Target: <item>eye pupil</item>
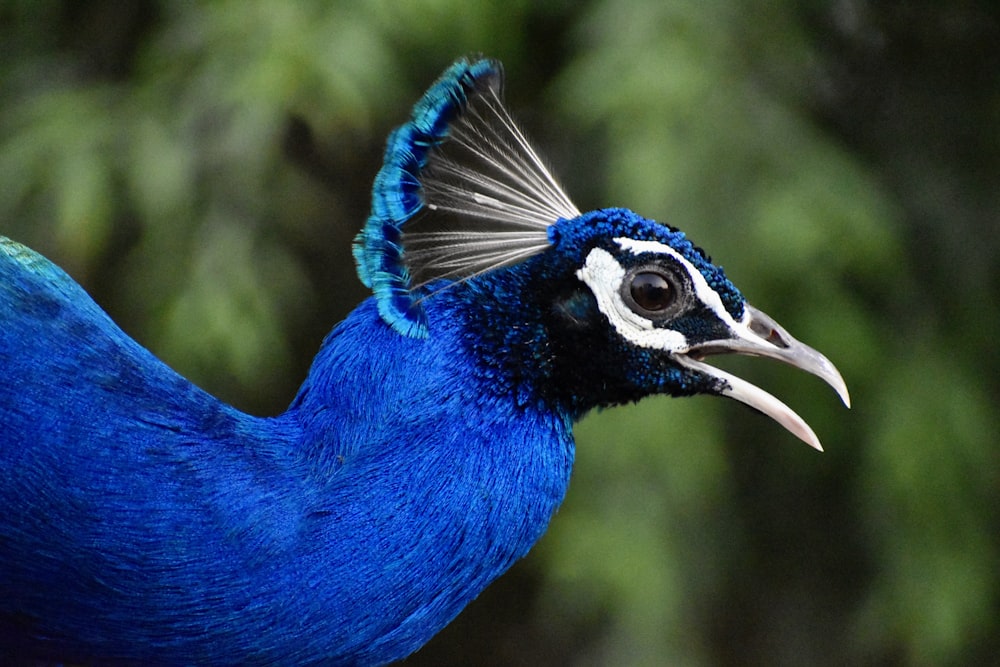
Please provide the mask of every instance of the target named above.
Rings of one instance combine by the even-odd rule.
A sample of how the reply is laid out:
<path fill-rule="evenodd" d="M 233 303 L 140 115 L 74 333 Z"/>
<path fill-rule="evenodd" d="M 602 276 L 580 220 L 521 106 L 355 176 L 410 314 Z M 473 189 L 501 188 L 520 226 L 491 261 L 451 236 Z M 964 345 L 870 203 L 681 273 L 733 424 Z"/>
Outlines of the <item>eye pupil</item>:
<path fill-rule="evenodd" d="M 645 271 L 635 274 L 629 287 L 631 296 L 635 303 L 646 311 L 655 312 L 665 310 L 673 303 L 675 294 L 671 284 L 662 274 L 649 271 Z"/>

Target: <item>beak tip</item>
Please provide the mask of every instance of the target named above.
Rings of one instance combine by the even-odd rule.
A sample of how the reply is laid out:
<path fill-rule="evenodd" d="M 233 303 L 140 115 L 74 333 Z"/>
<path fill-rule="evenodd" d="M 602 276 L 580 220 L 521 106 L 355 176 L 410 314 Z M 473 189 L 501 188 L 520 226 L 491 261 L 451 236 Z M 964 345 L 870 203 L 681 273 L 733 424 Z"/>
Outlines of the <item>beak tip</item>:
<path fill-rule="evenodd" d="M 812 448 L 820 452 L 825 451 L 819 439 L 811 428 L 807 424 L 792 413 L 791 413 L 798 421 L 793 421 L 781 422 L 783 426 Z"/>
<path fill-rule="evenodd" d="M 851 409 L 851 399 L 848 388 L 841 375 L 834 368 L 835 378 L 830 383 L 847 409 Z"/>

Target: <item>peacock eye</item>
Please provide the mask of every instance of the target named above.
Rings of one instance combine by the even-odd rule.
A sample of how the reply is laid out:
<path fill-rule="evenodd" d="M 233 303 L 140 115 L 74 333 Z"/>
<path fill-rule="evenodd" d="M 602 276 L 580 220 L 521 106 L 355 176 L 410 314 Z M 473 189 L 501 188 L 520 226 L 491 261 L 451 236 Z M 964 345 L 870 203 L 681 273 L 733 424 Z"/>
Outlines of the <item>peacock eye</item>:
<path fill-rule="evenodd" d="M 656 315 L 661 314 L 672 306 L 676 299 L 677 293 L 673 284 L 666 274 L 659 271 L 643 270 L 633 274 L 628 284 L 628 293 L 631 297 L 631 301 L 643 314 Z"/>

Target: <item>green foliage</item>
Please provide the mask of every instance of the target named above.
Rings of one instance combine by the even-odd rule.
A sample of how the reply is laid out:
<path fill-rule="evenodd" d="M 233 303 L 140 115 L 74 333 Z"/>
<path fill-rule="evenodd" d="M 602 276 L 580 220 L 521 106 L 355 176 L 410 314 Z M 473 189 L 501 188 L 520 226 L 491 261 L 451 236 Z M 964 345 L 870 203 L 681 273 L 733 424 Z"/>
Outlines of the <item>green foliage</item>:
<path fill-rule="evenodd" d="M 864 508 L 873 546 L 882 556 L 887 568 L 871 590 L 864 618 L 870 628 L 878 618 L 901 636 L 910 663 L 936 665 L 951 662 L 968 646 L 995 632 L 995 609 L 998 586 L 996 530 L 989 530 L 999 522 L 996 489 L 1000 488 L 995 449 L 984 446 L 985 435 L 999 432 L 989 390 L 971 369 L 956 367 L 953 359 L 922 343 L 917 346 L 922 363 L 899 362 L 887 364 L 879 397 L 882 409 L 873 426 L 870 445 L 865 454 L 867 465 L 862 479 Z M 861 630 L 869 641 L 877 641 L 868 628 Z"/>
<path fill-rule="evenodd" d="M 526 635 L 566 647 L 562 660 L 576 664 L 956 664 L 980 661 L 1000 651 L 997 447 L 996 276 L 998 193 L 996 9 L 968 2 L 950 8 L 919 2 L 903 13 L 887 5 L 606 0 L 572 3 L 418 1 L 73 3 L 52 1 L 0 4 L 0 232 L 33 246 L 66 267 L 127 330 L 196 382 L 249 410 L 278 411 L 289 401 L 324 332 L 363 296 L 350 267 L 349 241 L 363 222 L 385 135 L 434 76 L 455 56 L 477 50 L 505 60 L 514 108 L 582 208 L 621 204 L 684 229 L 722 264 L 752 302 L 835 360 L 849 383 L 856 408 L 847 413 L 820 383 L 769 363 L 734 362 L 740 373 L 785 399 L 814 425 L 828 450 L 823 456 L 807 450 L 771 423 L 721 400 L 652 400 L 590 416 L 578 427 L 578 461 L 570 495 L 540 546 L 517 573 L 533 583 L 531 613 L 492 632 L 512 662 L 541 662 Z M 441 640 L 466 651 L 455 663 L 482 662 L 493 648 L 447 634 Z M 437 642 L 414 660 L 437 664 L 453 653 Z M 500 605 L 486 593 L 478 605 Z"/>

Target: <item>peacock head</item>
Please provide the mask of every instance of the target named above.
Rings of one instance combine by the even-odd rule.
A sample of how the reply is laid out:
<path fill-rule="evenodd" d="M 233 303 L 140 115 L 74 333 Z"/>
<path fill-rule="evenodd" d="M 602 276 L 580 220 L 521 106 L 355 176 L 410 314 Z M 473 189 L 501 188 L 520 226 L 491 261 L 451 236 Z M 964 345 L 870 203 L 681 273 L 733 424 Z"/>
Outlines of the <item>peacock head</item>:
<path fill-rule="evenodd" d="M 362 281 L 373 289 L 382 319 L 401 335 L 421 338 L 431 334 L 426 305 L 443 293 L 466 302 L 468 317 L 477 320 L 477 342 L 510 365 L 538 392 L 576 415 L 594 406 L 635 400 L 655 392 L 680 396 L 704 393 L 731 397 L 767 414 L 807 443 L 821 450 L 819 440 L 804 420 L 770 393 L 705 361 L 715 354 L 742 354 L 773 358 L 814 374 L 830 384 L 849 406 L 847 387 L 833 364 L 817 351 L 797 341 L 770 317 L 750 305 L 719 268 L 679 230 L 616 207 L 581 213 L 569 199 L 509 115 L 502 102 L 502 69 L 494 60 L 462 59 L 451 66 L 415 106 L 410 121 L 392 133 L 374 188 L 371 214 L 353 249 Z"/>

